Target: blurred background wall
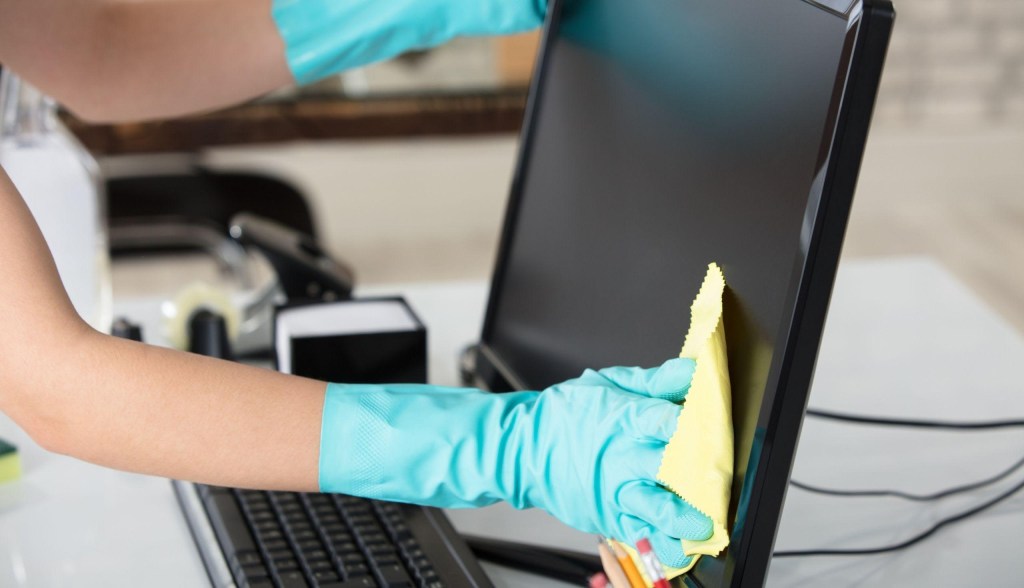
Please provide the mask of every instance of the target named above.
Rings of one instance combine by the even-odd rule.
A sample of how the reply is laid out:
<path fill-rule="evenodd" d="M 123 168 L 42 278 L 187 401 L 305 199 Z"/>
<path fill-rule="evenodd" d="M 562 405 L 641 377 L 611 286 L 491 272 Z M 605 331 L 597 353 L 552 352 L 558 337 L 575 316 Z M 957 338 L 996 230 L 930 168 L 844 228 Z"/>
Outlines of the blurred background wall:
<path fill-rule="evenodd" d="M 974 128 L 1005 125 L 1024 125 L 1024 3 L 1019 0 L 895 0 L 898 16 L 896 33 L 892 41 L 876 117 L 876 124 L 888 126 L 900 125 Z"/>

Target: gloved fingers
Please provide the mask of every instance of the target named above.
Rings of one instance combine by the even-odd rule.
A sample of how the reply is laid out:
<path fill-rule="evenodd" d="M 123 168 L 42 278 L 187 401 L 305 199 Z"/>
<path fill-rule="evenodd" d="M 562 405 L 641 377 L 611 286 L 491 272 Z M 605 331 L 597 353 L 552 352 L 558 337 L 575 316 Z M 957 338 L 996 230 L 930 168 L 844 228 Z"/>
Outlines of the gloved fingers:
<path fill-rule="evenodd" d="M 597 374 L 621 389 L 640 395 L 667 400 L 678 404 L 684 400 L 689 389 L 696 363 L 690 358 L 674 358 L 667 361 L 657 368 L 613 367 L 598 370 Z"/>
<path fill-rule="evenodd" d="M 655 484 L 657 480 L 657 475 L 664 451 L 663 446 L 647 443 L 643 443 L 630 448 L 623 477 L 627 478 L 626 483 L 636 483 Z"/>
<path fill-rule="evenodd" d="M 627 422 L 623 423 L 636 437 L 652 440 L 662 444 L 668 443 L 676 430 L 681 409 L 678 405 L 659 399 L 651 398 L 649 399 L 639 399 L 630 405 L 631 410 L 627 413 Z"/>
<path fill-rule="evenodd" d="M 562 382 L 562 385 L 595 386 L 608 386 L 609 380 L 593 369 L 585 369 L 583 373 L 578 377 Z"/>
<path fill-rule="evenodd" d="M 627 536 L 619 540 L 633 547 L 638 540 L 645 537 L 650 540 L 653 550 L 662 564 L 669 567 L 680 568 L 688 566 L 692 560 L 692 556 L 685 556 L 680 540 L 660 532 L 652 526 L 639 518 L 629 516 L 625 516 L 620 519 L 620 523 Z"/>
<path fill-rule="evenodd" d="M 644 521 L 662 533 L 673 538 L 699 541 L 709 539 L 713 533 L 713 525 L 710 519 L 677 495 L 662 487 L 648 483 L 639 483 L 627 486 L 620 492 L 619 503 L 624 512 Z"/>

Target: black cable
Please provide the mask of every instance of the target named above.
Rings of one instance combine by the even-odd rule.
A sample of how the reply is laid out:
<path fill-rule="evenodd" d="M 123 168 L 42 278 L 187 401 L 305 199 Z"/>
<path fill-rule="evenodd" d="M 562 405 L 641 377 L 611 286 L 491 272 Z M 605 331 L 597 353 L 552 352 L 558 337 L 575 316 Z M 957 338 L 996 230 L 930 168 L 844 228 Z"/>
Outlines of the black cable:
<path fill-rule="evenodd" d="M 470 535 L 462 535 L 468 546 L 477 558 L 515 569 L 522 570 L 576 585 L 586 584 L 589 577 L 603 569 L 599 556 L 592 554 Z"/>
<path fill-rule="evenodd" d="M 887 546 L 868 548 L 836 549 L 792 550 L 774 552 L 772 557 L 847 556 L 855 556 L 872 555 L 901 550 L 914 545 L 926 539 L 948 525 L 961 521 L 990 508 L 1009 498 L 1024 488 L 1024 479 L 1008 490 L 987 501 L 958 514 L 941 520 L 925 531 L 902 542 Z"/>
<path fill-rule="evenodd" d="M 935 421 L 929 420 L 899 419 L 874 417 L 859 415 L 853 415 L 816 409 L 807 409 L 806 414 L 814 417 L 863 424 L 923 428 L 969 430 L 974 430 L 1019 427 L 1024 427 L 1024 420 L 1007 420 L 972 422 Z"/>
<path fill-rule="evenodd" d="M 791 479 L 789 484 L 806 491 L 826 495 L 846 497 L 893 497 L 916 501 L 935 501 L 953 495 L 975 490 L 995 483 L 1005 478 L 1024 466 L 1024 456 L 1010 467 L 992 477 L 968 484 L 953 487 L 930 494 L 915 494 L 894 490 L 843 490 L 826 488 L 815 486 Z"/>

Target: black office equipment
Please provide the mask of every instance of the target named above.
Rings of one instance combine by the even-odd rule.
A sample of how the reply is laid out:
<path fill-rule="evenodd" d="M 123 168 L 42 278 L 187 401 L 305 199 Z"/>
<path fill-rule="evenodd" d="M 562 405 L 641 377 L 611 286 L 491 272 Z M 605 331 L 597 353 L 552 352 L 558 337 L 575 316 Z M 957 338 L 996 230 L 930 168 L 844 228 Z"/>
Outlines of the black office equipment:
<path fill-rule="evenodd" d="M 232 217 L 228 234 L 243 245 L 257 248 L 273 266 L 282 290 L 290 302 L 315 301 L 330 301 L 350 298 L 355 281 L 352 270 L 326 254 L 312 236 L 268 219 L 245 213 L 241 213 Z"/>
<path fill-rule="evenodd" d="M 193 353 L 223 359 L 234 359 L 228 337 L 226 320 L 223 316 L 207 309 L 200 309 L 192 314 L 188 321 L 188 350 Z"/>
<path fill-rule="evenodd" d="M 784 0 L 769 2 L 734 0 L 554 0 L 532 91 L 475 369 L 479 381 L 493 390 L 539 389 L 579 374 L 584 368 L 611 365 L 656 365 L 678 352 L 689 321 L 688 305 L 711 261 L 719 262 L 726 276 L 725 320 L 733 394 L 736 458 L 730 517 L 731 545 L 719 558 L 704 557 L 684 582 L 704 586 L 758 586 L 765 580 L 894 14 L 886 0 Z"/>
<path fill-rule="evenodd" d="M 427 383 L 427 334 L 425 326 L 402 297 L 386 298 L 368 298 L 282 307 L 277 310 L 274 321 L 274 337 L 278 370 L 332 382 L 387 383 Z"/>
<path fill-rule="evenodd" d="M 140 325 L 131 321 L 124 317 L 118 317 L 112 322 L 111 329 L 111 335 L 115 337 L 141 342 L 142 340 L 142 330 Z"/>
<path fill-rule="evenodd" d="M 478 558 L 510 568 L 524 571 L 579 586 L 586 585 L 590 577 L 603 570 L 599 555 L 535 546 L 486 537 L 466 536 L 465 539 L 469 547 Z"/>

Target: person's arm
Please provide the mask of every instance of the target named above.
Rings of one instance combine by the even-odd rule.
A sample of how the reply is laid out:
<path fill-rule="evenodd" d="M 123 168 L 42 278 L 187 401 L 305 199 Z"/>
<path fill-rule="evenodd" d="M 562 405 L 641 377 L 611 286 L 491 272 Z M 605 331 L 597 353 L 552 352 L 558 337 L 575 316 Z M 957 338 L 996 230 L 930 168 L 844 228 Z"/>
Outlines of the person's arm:
<path fill-rule="evenodd" d="M 285 57 L 285 47 L 272 17 L 271 0 L 0 0 L 0 61 L 87 120 L 120 120 L 165 117 L 222 107 L 266 93 L 293 81 Z"/>
<path fill-rule="evenodd" d="M 93 331 L 78 317 L 66 295 L 46 245 L 26 205 L 5 173 L 0 170 L 0 264 L 4 274 L 0 287 L 0 407 L 46 449 L 118 469 L 232 486 L 311 491 L 317 490 L 320 435 L 325 383 L 119 339 Z"/>
<path fill-rule="evenodd" d="M 529 30 L 541 24 L 547 0 L 0 0 L 0 61 L 87 120 L 132 120 L 167 117 L 222 107 L 262 94 L 294 81 L 303 85 L 347 69 L 390 58 L 408 50 L 431 48 L 458 36 L 506 34 Z"/>

